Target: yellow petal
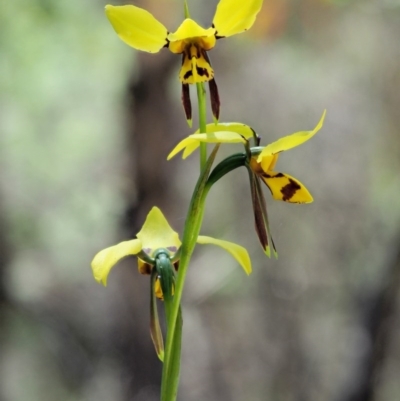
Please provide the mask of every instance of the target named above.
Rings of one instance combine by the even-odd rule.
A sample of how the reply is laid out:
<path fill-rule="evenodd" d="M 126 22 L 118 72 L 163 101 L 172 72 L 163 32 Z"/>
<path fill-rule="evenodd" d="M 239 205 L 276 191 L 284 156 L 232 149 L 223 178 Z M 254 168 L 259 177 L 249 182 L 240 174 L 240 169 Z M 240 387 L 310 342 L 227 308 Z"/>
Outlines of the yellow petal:
<path fill-rule="evenodd" d="M 131 5 L 121 6 L 115 6 L 107 5 L 105 9 L 108 18 L 119 37 L 127 44 L 135 49 L 153 53 L 159 52 L 167 43 L 167 39 L 168 32 L 164 25 L 159 22 L 152 14 L 145 10 Z"/>
<path fill-rule="evenodd" d="M 311 195 L 304 185 L 301 182 L 287 174 L 270 171 L 264 173 L 261 177 L 268 187 L 269 188 L 274 199 L 283 201 L 291 203 L 310 203 L 314 200 Z"/>
<path fill-rule="evenodd" d="M 325 110 L 320 120 L 315 128 L 311 131 L 304 131 L 298 132 L 288 136 L 281 138 L 275 142 L 270 144 L 265 147 L 258 157 L 257 161 L 260 162 L 262 158 L 266 156 L 275 154 L 293 148 L 302 144 L 312 138 L 322 127 L 326 114 L 326 110 Z"/>
<path fill-rule="evenodd" d="M 192 136 L 189 136 L 178 143 L 176 146 L 170 153 L 167 157 L 167 160 L 170 160 L 172 158 L 177 154 L 184 149 L 192 149 L 192 150 L 186 157 L 190 155 L 194 150 L 196 150 L 199 145 L 199 141 L 196 139 L 192 138 Z"/>
<path fill-rule="evenodd" d="M 216 245 L 222 248 L 231 254 L 238 262 L 242 267 L 248 276 L 252 272 L 251 261 L 247 250 L 243 247 L 237 244 L 207 236 L 198 236 L 197 243 L 202 244 L 211 244 Z"/>
<path fill-rule="evenodd" d="M 172 229 L 159 208 L 153 207 L 147 216 L 146 220 L 141 230 L 137 235 L 142 244 L 142 249 L 151 256 L 153 252 L 160 248 L 166 248 L 172 256 L 179 249 L 181 242 L 177 233 Z"/>
<path fill-rule="evenodd" d="M 139 253 L 142 248 L 142 244 L 140 240 L 134 239 L 135 240 L 125 241 L 113 246 L 105 249 L 99 252 L 94 258 L 91 264 L 92 269 L 94 277 L 97 282 L 102 283 L 105 287 L 107 283 L 107 278 L 109 273 L 111 269 L 118 261 L 127 256 L 131 255 L 135 255 Z"/>
<path fill-rule="evenodd" d="M 206 132 L 208 133 L 212 133 L 220 131 L 224 131 L 233 132 L 241 135 L 247 139 L 248 139 L 252 138 L 254 134 L 254 130 L 249 126 L 241 123 L 235 122 L 230 122 L 226 123 L 220 123 L 216 124 L 212 123 L 211 124 L 207 124 L 206 128 Z M 200 132 L 199 128 L 195 133 L 196 134 L 200 133 Z"/>
<path fill-rule="evenodd" d="M 253 24 L 256 18 L 256 17 L 262 6 L 263 0 L 221 0 L 218 5 L 216 11 L 213 22 L 213 26 L 216 28 L 216 37 L 227 37 L 248 30 Z"/>
<path fill-rule="evenodd" d="M 182 150 L 185 149 L 183 156 L 183 160 L 190 155 L 194 151 L 200 146 L 200 142 L 209 143 L 246 143 L 246 140 L 239 134 L 235 132 L 225 131 L 214 132 L 197 134 L 193 134 L 186 138 L 181 141 L 171 152 L 168 156 L 167 161 L 173 157 Z"/>
<path fill-rule="evenodd" d="M 193 38 L 210 37 L 214 36 L 216 30 L 213 28 L 204 29 L 193 20 L 189 18 L 186 18 L 174 33 L 169 33 L 167 37 L 170 42 L 175 42 Z"/>

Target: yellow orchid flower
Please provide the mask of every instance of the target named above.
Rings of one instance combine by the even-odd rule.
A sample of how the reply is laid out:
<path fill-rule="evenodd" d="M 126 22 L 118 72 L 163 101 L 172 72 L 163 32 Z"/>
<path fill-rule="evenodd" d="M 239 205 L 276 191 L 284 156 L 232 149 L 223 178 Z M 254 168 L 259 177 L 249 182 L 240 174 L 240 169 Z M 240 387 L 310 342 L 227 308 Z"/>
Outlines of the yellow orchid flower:
<path fill-rule="evenodd" d="M 158 356 L 162 361 L 164 357 L 164 348 L 161 328 L 159 322 L 156 302 L 155 297 L 162 299 L 164 298 L 159 272 L 155 266 L 157 265 L 157 258 L 162 256 L 164 263 L 167 257 L 167 267 L 173 265 L 175 272 L 178 268 L 179 258 L 178 252 L 181 244 L 178 234 L 171 227 L 159 208 L 153 207 L 147 216 L 146 220 L 136 239 L 125 241 L 100 251 L 94 258 L 91 264 L 94 277 L 96 281 L 106 286 L 109 273 L 116 263 L 127 256 L 134 255 L 138 256 L 138 269 L 141 274 L 147 274 L 151 275 L 150 333 Z M 232 255 L 242 267 L 248 275 L 252 271 L 250 258 L 246 249 L 236 244 L 206 236 L 198 236 L 197 241 L 198 244 L 212 244 L 221 247 Z M 173 287 L 170 292 L 173 294 Z"/>
<path fill-rule="evenodd" d="M 150 262 L 159 249 L 166 250 L 170 259 L 174 262 L 181 244 L 178 234 L 171 228 L 160 209 L 153 207 L 149 213 L 143 226 L 138 234 L 136 239 L 125 241 L 102 250 L 95 256 L 91 264 L 95 280 L 100 283 L 106 286 L 109 273 L 116 263 L 125 257 L 132 255 L 138 255 L 138 269 L 141 274 L 150 274 L 153 267 Z M 198 244 L 213 244 L 221 247 L 231 254 L 239 263 L 247 274 L 251 274 L 251 262 L 247 252 L 244 248 L 236 244 L 206 236 L 199 236 L 197 240 Z M 161 299 L 162 295 L 161 288 L 158 286 L 159 290 L 157 294 Z"/>
<path fill-rule="evenodd" d="M 157 53 L 164 47 L 168 48 L 172 53 L 182 54 L 182 63 L 179 78 L 183 85 L 182 96 L 187 119 L 191 121 L 191 109 L 188 85 L 209 81 L 211 101 L 214 116 L 218 121 L 219 113 L 219 101 L 218 90 L 214 78 L 214 71 L 211 65 L 207 52 L 215 46 L 216 40 L 244 32 L 252 26 L 258 13 L 262 6 L 263 0 L 221 0 L 217 6 L 211 27 L 206 29 L 190 18 L 186 18 L 175 32 L 171 32 L 149 12 L 141 8 L 132 5 L 118 6 L 106 5 L 106 14 L 118 36 L 127 44 L 135 49 L 151 53 Z"/>
<path fill-rule="evenodd" d="M 258 141 L 258 137 L 252 128 L 240 123 L 230 123 L 208 124 L 206 133 L 199 133 L 198 131 L 179 142 L 177 146 L 168 155 L 169 160 L 181 151 L 183 160 L 198 148 L 201 142 L 210 143 L 243 143 L 249 152 L 246 158 L 243 154 L 234 155 L 221 162 L 219 166 L 215 167 L 214 172 L 219 169 L 218 174 L 211 174 L 210 178 L 216 176 L 215 181 L 232 169 L 246 165 L 250 174 L 251 191 L 256 225 L 256 230 L 265 253 L 270 257 L 270 241 L 276 256 L 276 250 L 270 233 L 265 201 L 260 187 L 259 180 L 263 181 L 269 189 L 274 199 L 292 203 L 309 203 L 313 201 L 311 194 L 301 182 L 288 174 L 274 171 L 280 153 L 300 145 L 312 138 L 322 127 L 325 118 L 326 110 L 314 129 L 310 131 L 301 131 L 282 138 L 264 147 L 248 148 L 248 142 L 252 137 Z"/>
<path fill-rule="evenodd" d="M 307 189 L 299 181 L 287 174 L 273 171 L 278 159 L 279 153 L 298 146 L 312 138 L 322 127 L 326 112 L 324 112 L 316 127 L 310 131 L 301 131 L 279 139 L 279 140 L 268 145 L 259 152 L 252 156 L 248 162 L 251 169 L 256 175 L 260 177 L 270 190 L 274 199 L 294 203 L 311 203 L 313 199 Z M 200 133 L 198 131 L 179 142 L 177 146 L 171 151 L 167 158 L 170 159 L 183 150 L 182 158 L 185 159 L 198 148 L 201 142 L 208 143 L 241 143 L 246 144 L 250 138 L 255 137 L 255 133 L 253 129 L 245 124 L 237 123 L 220 123 L 207 125 L 207 133 Z"/>

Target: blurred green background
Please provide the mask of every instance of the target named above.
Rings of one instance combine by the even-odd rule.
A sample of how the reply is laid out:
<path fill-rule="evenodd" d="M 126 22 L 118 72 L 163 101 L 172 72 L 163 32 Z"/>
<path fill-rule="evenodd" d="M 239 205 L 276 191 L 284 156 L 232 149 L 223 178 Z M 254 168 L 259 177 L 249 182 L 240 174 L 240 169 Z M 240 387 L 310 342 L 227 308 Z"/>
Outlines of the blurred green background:
<path fill-rule="evenodd" d="M 272 231 L 280 260 L 267 259 L 260 248 L 253 226 L 249 185 L 246 170 L 238 170 L 221 180 L 209 196 L 203 233 L 246 245 L 253 259 L 253 273 L 248 279 L 230 257 L 206 246 L 196 250 L 184 295 L 184 338 L 180 400 L 287 401 L 396 401 L 400 392 L 400 332 L 399 309 L 400 261 L 400 155 L 400 0 L 266 0 L 255 25 L 248 33 L 221 41 L 211 53 L 221 98 L 221 121 L 239 121 L 251 125 L 262 136 L 262 145 L 295 131 L 313 129 L 325 108 L 328 116 L 321 132 L 304 146 L 281 155 L 277 170 L 292 174 L 306 185 L 316 200 L 308 206 L 274 202 L 266 192 Z M 189 134 L 180 102 L 179 58 L 165 50 L 156 56 L 137 52 L 120 42 L 104 15 L 105 0 L 17 0 L 0 3 L 0 401 L 158 400 L 161 368 L 153 350 L 149 334 L 149 279 L 138 275 L 134 258 L 122 262 L 111 274 L 106 290 L 94 282 L 89 264 L 97 250 L 134 236 L 153 204 L 161 207 L 174 229 L 181 230 L 198 171 L 198 158 L 165 160 L 167 154 L 179 140 Z M 133 3 L 149 10 L 173 32 L 184 16 L 181 0 L 141 0 Z M 193 19 L 208 27 L 218 0 L 188 0 Z M 222 147 L 221 158 L 241 149 L 234 145 Z"/>

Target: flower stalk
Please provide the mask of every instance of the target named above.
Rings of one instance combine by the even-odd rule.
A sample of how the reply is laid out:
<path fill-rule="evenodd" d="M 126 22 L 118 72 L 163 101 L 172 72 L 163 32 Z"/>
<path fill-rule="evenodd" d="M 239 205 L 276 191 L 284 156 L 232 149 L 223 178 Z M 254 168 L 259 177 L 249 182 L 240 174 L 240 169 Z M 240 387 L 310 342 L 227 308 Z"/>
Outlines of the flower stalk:
<path fill-rule="evenodd" d="M 181 331 L 182 321 L 180 309 L 182 295 L 189 264 L 200 230 L 204 214 L 205 202 L 210 187 L 206 185 L 212 165 L 219 147 L 217 145 L 206 162 L 205 166 L 201 173 L 196 185 L 191 201 L 185 225 L 180 255 L 179 273 L 176 280 L 174 290 L 174 295 L 170 306 L 165 305 L 167 317 L 167 335 L 164 364 L 162 375 L 162 390 L 161 401 L 175 401 L 176 397 L 175 385 L 177 387 L 179 380 L 179 368 L 177 360 L 180 360 L 181 346 Z"/>

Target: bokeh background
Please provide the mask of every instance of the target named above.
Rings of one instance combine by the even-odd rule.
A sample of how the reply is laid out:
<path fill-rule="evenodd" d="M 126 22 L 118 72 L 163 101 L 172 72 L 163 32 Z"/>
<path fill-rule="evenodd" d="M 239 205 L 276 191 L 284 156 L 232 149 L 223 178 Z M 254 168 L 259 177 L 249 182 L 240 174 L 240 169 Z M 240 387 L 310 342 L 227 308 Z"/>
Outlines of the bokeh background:
<path fill-rule="evenodd" d="M 244 244 L 252 256 L 254 273 L 248 278 L 228 255 L 208 247 L 196 249 L 183 299 L 184 331 L 180 400 L 281 401 L 396 401 L 400 393 L 400 340 L 399 297 L 400 275 L 400 137 L 400 0 L 266 0 L 255 25 L 248 33 L 218 42 L 211 54 L 222 101 L 221 120 L 246 122 L 258 130 L 264 144 L 295 131 L 313 129 L 325 108 L 329 111 L 323 130 L 305 145 L 282 155 L 277 168 L 300 179 L 312 192 L 315 202 L 306 206 L 273 202 L 266 192 L 272 229 L 280 260 L 266 259 L 254 233 L 248 177 L 245 169 L 235 171 L 218 183 L 209 196 L 203 233 Z M 123 239 L 133 238 L 153 204 L 161 207 L 175 230 L 181 230 L 198 171 L 198 157 L 167 162 L 165 156 L 180 139 L 191 133 L 183 116 L 178 78 L 180 59 L 166 50 L 155 56 L 137 52 L 120 42 L 105 17 L 103 0 L 17 0 L 0 3 L 0 401 L 129 401 L 158 400 L 161 368 L 149 337 L 149 278 L 138 275 L 134 258 L 128 259 L 113 270 L 106 289 L 93 281 L 89 263 L 96 252 Z M 138 0 L 133 3 L 149 10 L 173 31 L 183 19 L 182 0 Z M 205 26 L 210 24 L 218 0 L 188 0 L 192 16 Z M 233 146 L 223 146 L 220 157 L 239 150 Z"/>

